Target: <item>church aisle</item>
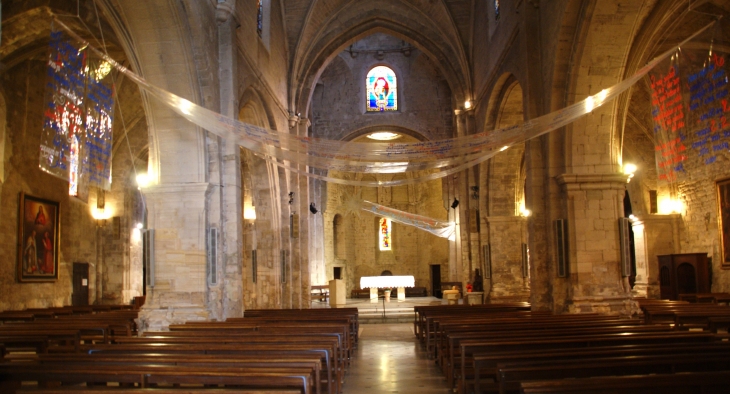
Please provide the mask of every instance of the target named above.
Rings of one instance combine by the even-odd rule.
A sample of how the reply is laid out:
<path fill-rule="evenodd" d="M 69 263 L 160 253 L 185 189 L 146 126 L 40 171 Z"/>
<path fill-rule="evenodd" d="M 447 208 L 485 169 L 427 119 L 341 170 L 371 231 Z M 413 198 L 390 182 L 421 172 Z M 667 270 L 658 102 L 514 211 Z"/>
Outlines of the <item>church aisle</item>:
<path fill-rule="evenodd" d="M 359 347 L 354 353 L 350 370 L 346 376 L 343 390 L 345 394 L 388 393 L 411 394 L 411 393 L 426 394 L 438 393 L 443 394 L 450 392 L 443 375 L 434 361 L 428 359 L 425 352 L 418 343 L 412 331 L 412 323 L 402 323 L 398 324 L 362 324 Z"/>

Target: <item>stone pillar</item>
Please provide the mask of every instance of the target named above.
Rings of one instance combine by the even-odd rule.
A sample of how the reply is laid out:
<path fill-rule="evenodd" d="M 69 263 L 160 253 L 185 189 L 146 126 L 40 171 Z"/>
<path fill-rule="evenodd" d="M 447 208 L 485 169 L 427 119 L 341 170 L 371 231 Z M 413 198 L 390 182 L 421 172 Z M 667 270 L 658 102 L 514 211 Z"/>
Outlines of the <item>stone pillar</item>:
<path fill-rule="evenodd" d="M 565 308 L 572 313 L 608 313 L 629 315 L 636 312 L 627 284 L 621 275 L 618 218 L 623 217 L 623 201 L 627 176 L 623 174 L 562 174 L 557 179 L 565 194 L 564 209 L 567 214 L 568 223 L 569 279 L 566 284 L 568 288 Z"/>
<path fill-rule="evenodd" d="M 189 184 L 162 184 L 144 189 L 148 212 L 148 227 L 155 230 L 154 255 L 154 264 L 155 282 L 147 287 L 147 296 L 145 304 L 139 315 L 140 329 L 145 330 L 162 330 L 173 324 L 194 320 L 207 320 L 209 316 L 207 304 L 206 255 L 205 241 L 206 237 L 206 229 L 205 220 L 207 199 L 212 187 L 207 183 L 191 183 Z"/>
<path fill-rule="evenodd" d="M 310 198 L 309 179 L 303 173 L 309 170 L 307 165 L 299 165 L 298 167 L 301 172 L 299 174 L 293 173 L 292 178 L 296 181 L 297 190 L 300 196 L 298 209 L 301 213 L 300 218 L 298 238 L 292 240 L 292 284 L 293 299 L 292 308 L 309 308 L 311 305 L 310 282 L 310 263 L 309 248 L 310 238 L 309 233 L 311 224 L 317 220 L 321 221 L 323 213 L 320 204 Z M 305 137 L 309 135 L 308 130 L 311 123 L 306 117 L 299 120 L 295 133 L 299 136 Z M 315 202 L 315 205 L 320 207 L 316 214 L 312 214 L 309 208 L 311 202 Z"/>
<path fill-rule="evenodd" d="M 524 218 L 517 216 L 493 216 L 487 218 L 490 245 L 492 286 L 488 295 L 490 302 L 527 302 L 530 297 L 530 291 L 528 279 L 523 277 L 522 262 L 522 246 Z"/>
<path fill-rule="evenodd" d="M 669 215 L 637 215 L 637 219 L 633 221 L 632 226 L 634 234 L 634 240 L 636 260 L 636 278 L 632 293 L 634 297 L 660 298 L 658 255 L 662 255 L 676 253 L 678 242 L 676 229 L 680 218 L 679 213 Z M 672 237 L 667 236 L 672 233 Z"/>
<path fill-rule="evenodd" d="M 219 223 L 220 229 L 219 244 L 220 276 L 223 282 L 211 289 L 211 310 L 222 308 L 222 319 L 243 316 L 243 249 L 241 165 L 240 149 L 237 144 L 215 137 L 219 144 L 219 165 L 217 171 L 222 187 L 217 189 L 217 201 L 211 201 L 211 205 L 217 205 L 219 209 L 215 210 L 218 216 L 208 220 Z M 236 30 L 238 23 L 235 17 L 235 1 L 230 0 L 217 4 L 218 40 L 219 54 L 220 110 L 222 114 L 235 119 L 238 115 L 238 102 L 236 92 L 238 76 L 236 56 L 237 47 Z M 211 216 L 215 213 L 211 210 Z"/>

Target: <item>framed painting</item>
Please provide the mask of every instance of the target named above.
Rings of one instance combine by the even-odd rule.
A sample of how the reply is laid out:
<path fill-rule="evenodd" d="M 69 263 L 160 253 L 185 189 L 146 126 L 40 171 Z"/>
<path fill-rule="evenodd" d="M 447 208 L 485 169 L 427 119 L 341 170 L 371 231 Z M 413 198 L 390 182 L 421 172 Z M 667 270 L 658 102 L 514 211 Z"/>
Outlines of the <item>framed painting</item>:
<path fill-rule="evenodd" d="M 722 268 L 730 270 L 730 178 L 717 182 L 718 199 L 719 215 L 718 213 L 721 247 Z"/>
<path fill-rule="evenodd" d="M 19 199 L 19 215 L 18 252 L 17 273 L 19 282 L 43 282 L 54 281 L 58 279 L 58 254 L 60 237 L 59 226 L 59 203 L 27 195 L 21 192 Z"/>

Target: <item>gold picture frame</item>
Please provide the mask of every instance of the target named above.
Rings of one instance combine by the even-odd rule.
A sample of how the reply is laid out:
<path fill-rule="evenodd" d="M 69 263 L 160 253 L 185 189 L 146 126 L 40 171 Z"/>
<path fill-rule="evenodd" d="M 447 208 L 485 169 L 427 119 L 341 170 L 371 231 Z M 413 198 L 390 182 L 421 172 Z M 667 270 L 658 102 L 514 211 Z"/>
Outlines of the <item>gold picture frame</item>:
<path fill-rule="evenodd" d="M 44 199 L 27 195 L 21 191 L 19 198 L 19 207 L 18 222 L 19 220 L 17 275 L 19 282 L 52 282 L 58 279 L 60 227 L 59 203 Z"/>

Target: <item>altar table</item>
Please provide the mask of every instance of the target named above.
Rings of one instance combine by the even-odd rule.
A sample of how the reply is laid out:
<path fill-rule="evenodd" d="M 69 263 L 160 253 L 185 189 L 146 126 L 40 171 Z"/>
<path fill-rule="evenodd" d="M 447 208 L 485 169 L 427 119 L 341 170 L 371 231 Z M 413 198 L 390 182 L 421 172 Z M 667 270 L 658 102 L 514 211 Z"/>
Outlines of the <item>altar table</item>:
<path fill-rule="evenodd" d="M 370 288 L 370 300 L 377 302 L 377 288 L 398 288 L 398 301 L 405 301 L 405 287 L 415 287 L 415 281 L 414 276 L 407 275 L 409 276 L 383 276 L 361 277 L 360 284 L 361 289 Z"/>

